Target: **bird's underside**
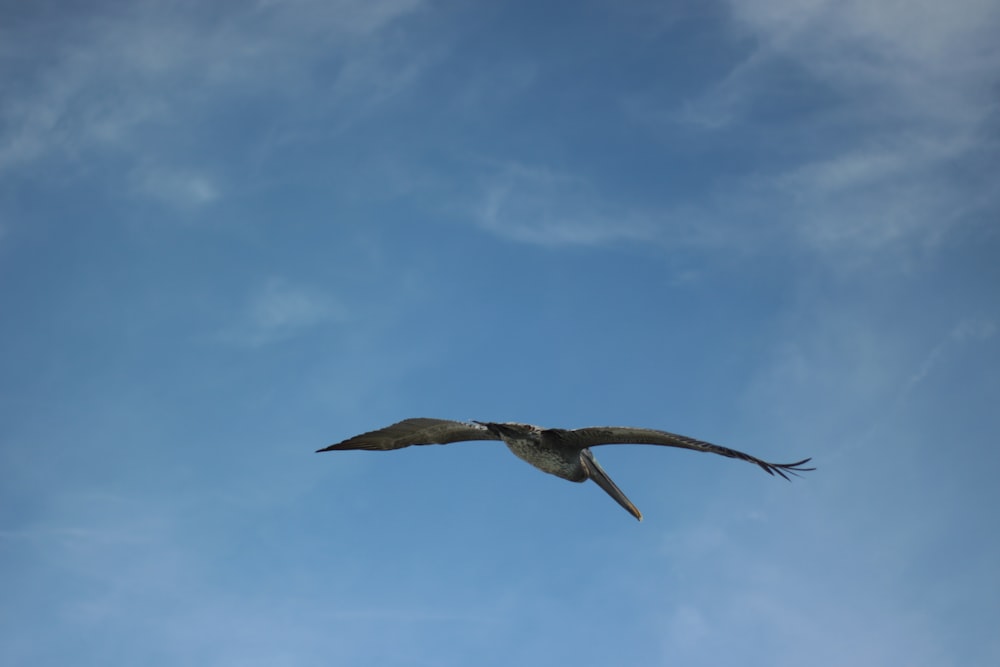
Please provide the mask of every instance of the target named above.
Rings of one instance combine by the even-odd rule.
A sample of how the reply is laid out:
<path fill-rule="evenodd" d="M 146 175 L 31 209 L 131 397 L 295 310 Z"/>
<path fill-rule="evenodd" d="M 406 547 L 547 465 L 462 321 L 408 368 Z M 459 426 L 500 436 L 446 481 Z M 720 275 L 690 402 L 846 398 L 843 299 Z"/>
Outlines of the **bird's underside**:
<path fill-rule="evenodd" d="M 361 450 L 386 451 L 412 446 L 482 440 L 502 440 L 515 455 L 543 471 L 571 481 L 582 482 L 591 478 L 624 508 L 641 521 L 642 515 L 600 467 L 589 448 L 595 446 L 613 444 L 645 444 L 675 447 L 713 453 L 754 463 L 770 474 L 789 479 L 788 475 L 815 469 L 803 467 L 810 459 L 784 464 L 770 463 L 736 450 L 665 431 L 641 428 L 604 426 L 569 430 L 544 428 L 520 423 L 464 422 L 426 418 L 411 418 L 381 429 L 356 436 L 316 451 Z"/>

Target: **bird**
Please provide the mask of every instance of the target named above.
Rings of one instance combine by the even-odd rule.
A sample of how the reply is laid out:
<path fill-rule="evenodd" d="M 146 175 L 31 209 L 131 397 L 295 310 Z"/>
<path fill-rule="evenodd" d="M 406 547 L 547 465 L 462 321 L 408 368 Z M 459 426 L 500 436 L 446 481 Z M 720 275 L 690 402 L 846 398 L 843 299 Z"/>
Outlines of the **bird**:
<path fill-rule="evenodd" d="M 416 445 L 443 444 L 485 440 L 502 441 L 516 456 L 542 471 L 573 482 L 592 480 L 637 520 L 642 521 L 642 514 L 617 486 L 598 463 L 590 449 L 594 446 L 613 444 L 645 444 L 675 447 L 716 454 L 753 463 L 768 473 L 789 480 L 789 476 L 816 469 L 803 467 L 812 460 L 808 458 L 792 463 L 771 463 L 740 451 L 666 431 L 647 428 L 604 426 L 569 429 L 547 428 L 515 422 L 466 422 L 429 418 L 410 418 L 380 429 L 358 435 L 315 451 L 318 452 L 353 450 L 388 451 Z"/>

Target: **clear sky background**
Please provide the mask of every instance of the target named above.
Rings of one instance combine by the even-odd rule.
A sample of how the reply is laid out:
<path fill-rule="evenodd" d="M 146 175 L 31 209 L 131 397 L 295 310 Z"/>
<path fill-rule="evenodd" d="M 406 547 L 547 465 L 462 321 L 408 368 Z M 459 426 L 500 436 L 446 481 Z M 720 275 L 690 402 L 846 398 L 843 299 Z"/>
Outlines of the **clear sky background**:
<path fill-rule="evenodd" d="M 1000 8 L 995 1 L 472 2 L 409 0 L 76 3 L 0 1 L 0 662 L 6 665 L 389 665 L 994 666 L 1000 663 L 1000 237 L 998 95 Z M 740 461 L 660 447 L 603 447 L 594 454 L 646 516 L 639 524 L 593 484 L 575 485 L 538 472 L 490 441 L 401 451 L 313 453 L 316 448 L 412 416 L 528 422 L 557 427 L 615 424 L 669 429 L 781 462 L 812 456 L 818 470 L 788 484 Z"/>

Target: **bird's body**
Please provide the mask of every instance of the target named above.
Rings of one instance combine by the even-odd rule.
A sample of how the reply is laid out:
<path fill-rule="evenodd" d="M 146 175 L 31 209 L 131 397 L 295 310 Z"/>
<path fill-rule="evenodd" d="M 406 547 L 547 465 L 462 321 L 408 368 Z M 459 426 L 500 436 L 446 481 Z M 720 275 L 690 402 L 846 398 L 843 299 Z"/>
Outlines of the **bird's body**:
<path fill-rule="evenodd" d="M 536 426 L 516 423 L 506 423 L 502 424 L 483 424 L 484 427 L 498 435 L 513 454 L 522 460 L 545 472 L 576 483 L 586 481 L 587 475 L 580 461 L 580 453 L 579 449 L 561 447 L 551 438 L 546 436 L 546 431 Z"/>
<path fill-rule="evenodd" d="M 351 450 L 358 449 L 385 451 L 416 445 L 441 444 L 479 440 L 502 440 L 516 456 L 543 471 L 573 482 L 581 482 L 592 479 L 624 508 L 641 521 L 642 515 L 597 463 L 589 447 L 607 444 L 649 444 L 677 447 L 713 453 L 754 463 L 769 473 L 788 479 L 787 474 L 811 470 L 801 467 L 811 459 L 788 464 L 770 463 L 736 450 L 660 430 L 626 427 L 594 427 L 570 430 L 541 428 L 537 426 L 512 422 L 462 422 L 414 417 L 384 428 L 357 436 L 317 451 Z"/>

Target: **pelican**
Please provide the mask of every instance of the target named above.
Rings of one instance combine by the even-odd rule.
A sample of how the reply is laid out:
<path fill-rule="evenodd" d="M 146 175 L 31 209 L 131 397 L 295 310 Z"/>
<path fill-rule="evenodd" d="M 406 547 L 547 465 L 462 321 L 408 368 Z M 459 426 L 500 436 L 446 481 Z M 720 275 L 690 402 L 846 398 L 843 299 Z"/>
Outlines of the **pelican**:
<path fill-rule="evenodd" d="M 590 478 L 627 511 L 641 522 L 642 514 L 609 477 L 593 456 L 589 447 L 610 444 L 645 444 L 675 447 L 716 454 L 756 464 L 766 472 L 789 480 L 788 475 L 816 469 L 803 467 L 811 458 L 785 464 L 770 463 L 736 450 L 665 431 L 644 428 L 603 426 L 568 430 L 547 428 L 514 422 L 462 422 L 429 418 L 410 418 L 375 431 L 356 436 L 316 451 L 366 450 L 381 451 L 393 450 L 415 445 L 442 444 L 482 440 L 501 440 L 519 458 L 545 472 L 573 482 L 583 482 Z"/>

